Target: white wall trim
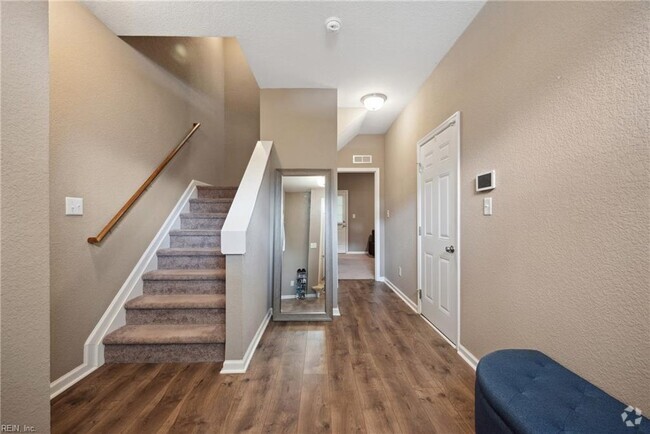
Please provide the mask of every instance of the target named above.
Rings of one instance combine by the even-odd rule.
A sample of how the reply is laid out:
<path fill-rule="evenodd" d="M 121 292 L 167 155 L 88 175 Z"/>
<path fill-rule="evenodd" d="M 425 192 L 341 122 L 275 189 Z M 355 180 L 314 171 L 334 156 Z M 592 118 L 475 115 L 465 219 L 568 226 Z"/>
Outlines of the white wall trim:
<path fill-rule="evenodd" d="M 97 366 L 90 366 L 84 362 L 72 370 L 62 376 L 50 384 L 50 399 L 53 399 L 67 389 L 97 369 Z"/>
<path fill-rule="evenodd" d="M 474 370 L 476 370 L 479 360 L 476 356 L 473 355 L 468 349 L 463 346 L 459 344 L 458 347 L 458 353 L 462 359 L 463 358 Z"/>
<path fill-rule="evenodd" d="M 344 254 L 360 255 L 367 254 L 367 252 L 365 251 L 348 251 Z"/>
<path fill-rule="evenodd" d="M 273 143 L 272 141 L 258 141 L 254 149 L 221 231 L 221 250 L 223 254 L 242 254 L 246 253 L 246 235 L 255 206 L 260 188 L 262 184 L 266 170 L 267 165 Z"/>
<path fill-rule="evenodd" d="M 269 308 L 266 314 L 254 336 L 247 349 L 243 359 L 231 360 L 225 360 L 222 367 L 221 374 L 241 374 L 246 372 L 261 338 L 265 331 L 272 316 L 272 308 Z"/>
<path fill-rule="evenodd" d="M 189 210 L 189 200 L 197 195 L 197 186 L 206 186 L 210 185 L 199 181 L 192 180 L 151 242 L 104 313 L 86 341 L 84 347 L 84 363 L 51 383 L 50 387 L 51 397 L 56 396 L 83 378 L 98 367 L 104 364 L 104 355 L 103 338 L 109 333 L 126 324 L 125 312 L 123 306 L 129 300 L 142 294 L 142 276 L 145 272 L 157 269 L 157 260 L 156 253 L 158 249 L 170 246 L 168 233 L 172 229 L 180 227 L 180 214 L 185 210 Z"/>
<path fill-rule="evenodd" d="M 397 295 L 416 313 L 420 313 L 418 310 L 418 305 L 414 302 L 407 296 L 395 285 L 391 281 L 384 277 L 384 283 Z"/>
<path fill-rule="evenodd" d="M 378 281 L 382 278 L 381 273 L 381 267 L 383 258 L 382 241 L 383 228 L 381 225 L 381 193 L 380 189 L 381 185 L 380 168 L 372 167 L 367 167 L 351 168 L 337 168 L 338 173 L 374 173 L 374 218 L 375 240 L 375 280 Z M 354 254 L 355 252 L 346 252 Z"/>
<path fill-rule="evenodd" d="M 334 307 L 333 310 L 333 316 L 341 316 L 341 313 L 339 307 Z"/>

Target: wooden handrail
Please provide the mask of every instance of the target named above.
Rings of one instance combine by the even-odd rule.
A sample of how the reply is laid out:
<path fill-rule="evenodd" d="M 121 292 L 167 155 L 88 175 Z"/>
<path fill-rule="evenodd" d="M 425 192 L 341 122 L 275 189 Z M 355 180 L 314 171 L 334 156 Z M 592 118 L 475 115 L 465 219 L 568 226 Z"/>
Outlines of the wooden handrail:
<path fill-rule="evenodd" d="M 140 187 L 117 213 L 101 231 L 97 236 L 88 238 L 88 243 L 92 244 L 96 244 L 100 243 L 144 192 L 163 170 L 174 157 L 182 148 L 200 126 L 200 123 L 194 123 L 192 128 L 182 141 L 172 150 L 160 164 Z"/>

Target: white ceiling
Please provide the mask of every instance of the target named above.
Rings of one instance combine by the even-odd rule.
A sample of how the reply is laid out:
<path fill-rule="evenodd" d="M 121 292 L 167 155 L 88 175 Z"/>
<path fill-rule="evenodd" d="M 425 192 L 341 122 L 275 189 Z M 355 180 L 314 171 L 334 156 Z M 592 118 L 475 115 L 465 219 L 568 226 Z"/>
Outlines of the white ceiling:
<path fill-rule="evenodd" d="M 360 98 L 366 93 L 381 92 L 388 96 L 387 104 L 380 111 L 367 113 L 360 127 L 359 134 L 383 134 L 482 7 L 485 1 L 398 1 L 386 2 L 364 1 L 313 1 L 204 1 L 192 2 L 172 1 L 85 1 L 86 6 L 117 34 L 125 36 L 237 36 L 260 88 L 338 88 L 338 107 L 361 107 Z M 329 16 L 339 16 L 343 25 L 341 31 L 335 35 L 326 31 L 324 23 Z"/>

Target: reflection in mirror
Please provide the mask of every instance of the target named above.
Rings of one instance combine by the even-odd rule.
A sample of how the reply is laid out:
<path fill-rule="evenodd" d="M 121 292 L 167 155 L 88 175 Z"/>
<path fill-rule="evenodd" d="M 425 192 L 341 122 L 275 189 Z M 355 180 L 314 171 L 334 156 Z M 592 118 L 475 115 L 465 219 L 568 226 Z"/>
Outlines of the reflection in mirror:
<path fill-rule="evenodd" d="M 282 176 L 281 222 L 282 261 L 281 282 L 281 313 L 325 313 L 326 275 L 325 248 L 325 176 Z"/>

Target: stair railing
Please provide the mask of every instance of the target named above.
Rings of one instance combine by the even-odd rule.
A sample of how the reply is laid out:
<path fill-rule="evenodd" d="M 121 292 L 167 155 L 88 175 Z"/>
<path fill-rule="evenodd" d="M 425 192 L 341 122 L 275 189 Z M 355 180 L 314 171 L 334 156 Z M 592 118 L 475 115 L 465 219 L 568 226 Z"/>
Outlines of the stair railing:
<path fill-rule="evenodd" d="M 200 123 L 193 123 L 193 126 L 189 132 L 184 138 L 165 158 L 140 187 L 130 198 L 101 231 L 97 236 L 88 238 L 88 243 L 93 244 L 98 244 L 105 238 L 124 215 L 134 204 L 139 198 L 158 176 L 175 156 L 183 147 L 201 125 Z"/>

